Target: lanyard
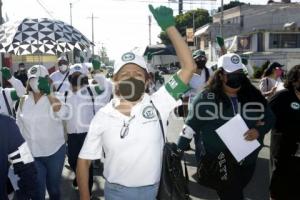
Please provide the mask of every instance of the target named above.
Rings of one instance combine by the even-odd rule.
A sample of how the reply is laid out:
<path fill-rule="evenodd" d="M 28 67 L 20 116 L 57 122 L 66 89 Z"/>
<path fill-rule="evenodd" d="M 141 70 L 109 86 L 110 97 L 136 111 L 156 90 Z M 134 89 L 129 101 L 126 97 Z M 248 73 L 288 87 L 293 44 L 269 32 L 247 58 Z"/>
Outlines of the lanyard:
<path fill-rule="evenodd" d="M 238 101 L 237 97 L 230 97 L 230 101 L 235 115 L 238 114 Z"/>

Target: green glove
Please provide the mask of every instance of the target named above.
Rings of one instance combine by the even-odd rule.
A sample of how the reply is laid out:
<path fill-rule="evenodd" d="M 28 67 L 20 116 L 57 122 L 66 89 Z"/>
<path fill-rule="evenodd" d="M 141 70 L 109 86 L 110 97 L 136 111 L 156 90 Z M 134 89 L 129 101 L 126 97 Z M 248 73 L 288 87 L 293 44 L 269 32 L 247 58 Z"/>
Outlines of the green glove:
<path fill-rule="evenodd" d="M 147 55 L 147 59 L 148 61 L 152 60 L 153 55 L 149 52 Z"/>
<path fill-rule="evenodd" d="M 172 26 L 175 26 L 175 20 L 173 16 L 173 10 L 170 8 L 164 6 L 160 6 L 160 7 L 153 9 L 155 8 L 151 5 L 149 5 L 149 8 L 154 17 L 159 25 L 161 27 L 163 31 L 166 31 L 166 29 Z"/>
<path fill-rule="evenodd" d="M 217 36 L 216 39 L 217 44 L 221 47 L 220 48 L 224 47 L 224 40 L 221 36 Z"/>
<path fill-rule="evenodd" d="M 84 63 L 84 57 L 80 56 L 80 62 L 83 63 Z"/>
<path fill-rule="evenodd" d="M 50 94 L 50 84 L 47 78 L 41 77 L 39 77 L 38 82 L 38 88 L 41 92 L 42 93 L 48 95 Z"/>
<path fill-rule="evenodd" d="M 101 63 L 99 60 L 95 59 L 92 60 L 93 69 L 95 70 L 99 70 L 100 69 Z"/>
<path fill-rule="evenodd" d="M 9 68 L 5 67 L 4 67 L 0 70 L 2 73 L 2 75 L 5 80 L 9 80 L 12 76 Z"/>

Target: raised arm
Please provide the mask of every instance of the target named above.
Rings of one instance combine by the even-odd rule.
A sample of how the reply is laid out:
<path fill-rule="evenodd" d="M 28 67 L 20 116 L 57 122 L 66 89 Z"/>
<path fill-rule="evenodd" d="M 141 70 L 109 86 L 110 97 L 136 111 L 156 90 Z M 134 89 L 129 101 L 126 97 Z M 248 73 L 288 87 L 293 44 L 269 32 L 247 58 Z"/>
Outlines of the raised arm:
<path fill-rule="evenodd" d="M 196 70 L 196 65 L 193 60 L 191 52 L 186 43 L 180 34 L 177 30 L 175 26 L 175 21 L 173 15 L 173 10 L 164 6 L 161 6 L 157 8 L 153 8 L 153 6 L 149 4 L 149 8 L 157 22 L 159 24 L 163 31 L 166 31 L 176 51 L 179 61 L 181 65 L 181 69 L 178 73 L 179 78 L 186 84 L 188 84 L 193 74 Z"/>
<path fill-rule="evenodd" d="M 12 101 L 16 101 L 17 100 L 21 97 L 26 93 L 26 90 L 21 81 L 12 76 L 10 71 L 9 68 L 5 67 L 0 70 L 2 73 L 2 77 L 10 83 L 14 89 L 15 90 L 11 90 L 10 95 L 10 99 L 11 97 Z"/>

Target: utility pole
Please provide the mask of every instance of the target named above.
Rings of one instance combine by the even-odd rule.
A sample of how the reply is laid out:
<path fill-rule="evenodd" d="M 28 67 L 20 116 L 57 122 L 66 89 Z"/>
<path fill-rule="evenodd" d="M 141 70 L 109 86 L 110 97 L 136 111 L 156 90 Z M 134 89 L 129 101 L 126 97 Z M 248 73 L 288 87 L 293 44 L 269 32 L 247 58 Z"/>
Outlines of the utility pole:
<path fill-rule="evenodd" d="M 4 24 L 3 23 L 2 12 L 2 0 L 0 0 L 0 25 Z"/>
<path fill-rule="evenodd" d="M 151 45 L 151 16 L 150 15 L 148 16 L 149 22 L 149 45 Z"/>
<path fill-rule="evenodd" d="M 70 5 L 70 24 L 72 27 L 72 3 L 68 4 Z"/>
<path fill-rule="evenodd" d="M 193 36 L 195 33 L 195 9 L 193 12 Z M 196 43 L 195 40 L 196 37 L 194 35 L 193 44 L 194 48 L 196 46 L 195 43 Z"/>
<path fill-rule="evenodd" d="M 92 12 L 92 39 L 93 45 L 94 43 L 94 16 Z M 94 45 L 92 47 L 92 54 L 94 57 Z"/>
<path fill-rule="evenodd" d="M 2 0 L 0 0 L 0 25 L 4 24 L 3 23 L 2 12 Z M 2 69 L 3 64 L 2 66 L 3 57 L 4 59 L 3 53 L 0 53 L 0 69 Z M 2 72 L 1 74 L 0 81 L 1 85 L 3 85 L 2 78 Z"/>
<path fill-rule="evenodd" d="M 92 17 L 88 17 L 91 18 L 92 28 L 92 42 L 94 45 L 94 19 L 98 18 L 99 17 L 94 17 L 93 13 L 92 12 Z M 92 46 L 92 55 L 94 55 L 94 46 Z"/>
<path fill-rule="evenodd" d="M 221 10 L 220 25 L 220 36 L 223 37 L 223 26 L 224 20 L 223 5 L 223 0 L 221 0 Z"/>
<path fill-rule="evenodd" d="M 92 22 L 92 39 L 93 45 L 95 43 L 94 40 L 95 39 L 94 36 L 94 19 L 98 18 L 99 17 L 94 17 L 94 13 L 92 13 L 92 18 L 91 16 Z M 93 56 L 95 52 L 94 50 L 94 46 L 92 46 L 92 52 Z"/>
<path fill-rule="evenodd" d="M 180 0 L 178 1 L 179 5 L 179 14 L 182 14 L 183 10 L 183 0 Z"/>

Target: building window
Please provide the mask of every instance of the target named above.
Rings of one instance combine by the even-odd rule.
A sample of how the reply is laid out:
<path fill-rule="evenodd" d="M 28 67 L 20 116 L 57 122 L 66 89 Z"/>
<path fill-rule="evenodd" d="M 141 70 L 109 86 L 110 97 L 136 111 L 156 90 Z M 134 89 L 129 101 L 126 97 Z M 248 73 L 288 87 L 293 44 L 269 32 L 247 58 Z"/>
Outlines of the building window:
<path fill-rule="evenodd" d="M 269 42 L 269 48 L 300 48 L 300 33 L 270 33 Z"/>

